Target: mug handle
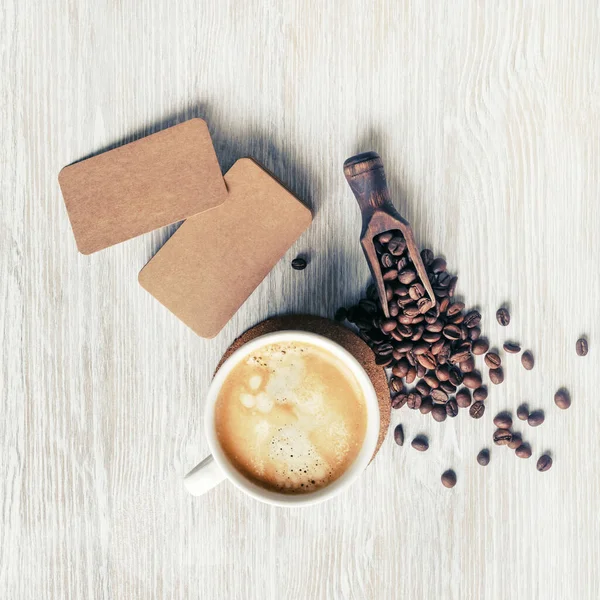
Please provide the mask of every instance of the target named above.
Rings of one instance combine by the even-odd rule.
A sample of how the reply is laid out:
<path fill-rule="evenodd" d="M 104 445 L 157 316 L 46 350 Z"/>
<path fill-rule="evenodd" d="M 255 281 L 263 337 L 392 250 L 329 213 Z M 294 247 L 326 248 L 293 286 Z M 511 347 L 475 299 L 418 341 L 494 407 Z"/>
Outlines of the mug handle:
<path fill-rule="evenodd" d="M 209 455 L 189 472 L 184 479 L 184 484 L 189 493 L 196 496 L 201 496 L 223 481 L 226 477 L 224 473 L 217 464 L 212 455 Z"/>

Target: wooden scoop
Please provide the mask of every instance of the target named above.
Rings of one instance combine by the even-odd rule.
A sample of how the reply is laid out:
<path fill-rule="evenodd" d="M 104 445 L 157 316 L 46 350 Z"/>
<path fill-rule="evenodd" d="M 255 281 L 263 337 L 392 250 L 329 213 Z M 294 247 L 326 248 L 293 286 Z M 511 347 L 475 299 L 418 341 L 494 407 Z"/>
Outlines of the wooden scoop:
<path fill-rule="evenodd" d="M 379 296 L 385 316 L 389 318 L 389 308 L 378 255 L 375 248 L 374 241 L 379 234 L 393 230 L 400 230 L 406 241 L 408 253 L 416 269 L 419 278 L 431 302 L 431 307 L 435 306 L 435 297 L 409 223 L 401 217 L 391 202 L 381 157 L 374 151 L 359 154 L 349 158 L 344 163 L 344 173 L 360 207 L 362 218 L 361 244 L 371 272 L 376 283 Z"/>

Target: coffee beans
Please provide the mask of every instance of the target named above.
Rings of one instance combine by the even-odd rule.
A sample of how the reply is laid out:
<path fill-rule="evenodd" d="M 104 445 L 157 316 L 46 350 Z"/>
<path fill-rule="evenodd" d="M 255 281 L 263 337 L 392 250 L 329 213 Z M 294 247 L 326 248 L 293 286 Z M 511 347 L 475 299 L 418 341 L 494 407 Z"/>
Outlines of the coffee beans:
<path fill-rule="evenodd" d="M 443 422 L 447 417 L 445 406 L 440 404 L 434 405 L 431 413 L 434 420 L 439 422 Z"/>
<path fill-rule="evenodd" d="M 428 439 L 424 436 L 416 436 L 411 443 L 411 446 L 416 450 L 420 452 L 424 452 L 428 450 L 429 446 Z"/>
<path fill-rule="evenodd" d="M 529 409 L 527 405 L 525 404 L 521 404 L 517 409 L 517 417 L 521 420 L 526 421 L 529 417 Z"/>
<path fill-rule="evenodd" d="M 488 396 L 488 392 L 487 388 L 482 386 L 482 387 L 476 389 L 473 393 L 473 398 L 477 401 L 483 402 Z"/>
<path fill-rule="evenodd" d="M 493 422 L 496 427 L 502 429 L 511 429 L 513 422 L 510 414 L 505 412 L 501 413 L 495 416 Z"/>
<path fill-rule="evenodd" d="M 515 451 L 516 456 L 520 458 L 530 458 L 532 454 L 532 452 L 531 447 L 527 444 L 521 444 Z"/>
<path fill-rule="evenodd" d="M 296 257 L 298 258 L 293 259 L 291 263 L 292 268 L 295 270 L 302 270 L 306 268 L 307 264 L 307 260 L 301 257 Z"/>
<path fill-rule="evenodd" d="M 431 393 L 431 397 L 434 403 L 441 404 L 445 404 L 448 400 L 448 396 L 446 392 L 442 389 L 438 388 L 439 389 L 434 389 Z"/>
<path fill-rule="evenodd" d="M 494 369 L 490 369 L 489 374 L 490 379 L 492 383 L 496 385 L 501 384 L 504 380 L 504 376 L 503 369 L 500 367 Z"/>
<path fill-rule="evenodd" d="M 476 326 L 480 323 L 481 319 L 481 314 L 476 310 L 468 312 L 464 319 L 464 323 L 466 327 L 471 328 Z"/>
<path fill-rule="evenodd" d="M 487 339 L 483 338 L 479 338 L 473 342 L 472 349 L 473 354 L 477 355 L 481 355 L 486 353 L 489 349 L 489 343 Z"/>
<path fill-rule="evenodd" d="M 514 450 L 521 446 L 523 442 L 521 434 L 517 432 L 512 432 L 512 440 L 508 443 L 508 447 Z"/>
<path fill-rule="evenodd" d="M 470 391 L 466 388 L 461 388 L 456 394 L 456 400 L 458 407 L 463 408 L 468 408 L 471 404 L 472 401 Z"/>
<path fill-rule="evenodd" d="M 544 412 L 540 410 L 536 410 L 531 413 L 530 414 L 527 420 L 528 424 L 532 427 L 536 427 L 540 425 L 544 422 L 545 418 Z"/>
<path fill-rule="evenodd" d="M 534 366 L 534 358 L 532 354 L 528 349 L 527 351 L 526 351 L 522 354 L 521 358 L 521 362 L 523 366 L 526 370 L 532 370 Z"/>
<path fill-rule="evenodd" d="M 484 360 L 486 365 L 491 369 L 497 368 L 501 366 L 501 359 L 497 353 L 493 352 L 488 352 L 486 355 Z"/>
<path fill-rule="evenodd" d="M 522 350 L 521 349 L 520 345 L 514 342 L 510 342 L 508 341 L 503 344 L 503 349 L 508 353 L 518 353 Z"/>
<path fill-rule="evenodd" d="M 490 454 L 488 449 L 483 449 L 478 453 L 477 457 L 477 460 L 478 464 L 482 466 L 486 466 L 489 464 L 490 460 Z"/>
<path fill-rule="evenodd" d="M 420 413 L 423 414 L 429 414 L 432 410 L 434 405 L 432 400 L 430 396 L 427 396 L 422 399 L 421 405 L 419 408 Z"/>
<path fill-rule="evenodd" d="M 545 454 L 540 457 L 537 462 L 536 467 L 538 471 L 542 472 L 546 471 L 550 469 L 552 465 L 552 459 L 549 455 Z"/>
<path fill-rule="evenodd" d="M 452 470 L 448 470 L 442 474 L 441 479 L 443 485 L 447 488 L 452 488 L 456 485 L 457 479 L 455 472 Z"/>
<path fill-rule="evenodd" d="M 510 315 L 508 309 L 504 307 L 501 308 L 496 311 L 496 316 L 498 323 L 502 326 L 507 326 L 510 322 Z"/>
<path fill-rule="evenodd" d="M 480 387 L 482 383 L 481 375 L 475 371 L 465 374 L 463 378 L 463 384 L 467 387 L 471 389 L 476 389 Z"/>
<path fill-rule="evenodd" d="M 394 439 L 396 443 L 401 447 L 404 443 L 404 433 L 403 428 L 401 424 L 398 424 L 394 430 Z"/>
<path fill-rule="evenodd" d="M 452 418 L 457 416 L 458 414 L 458 407 L 457 402 L 455 398 L 451 398 L 446 404 L 445 407 L 447 416 Z"/>
<path fill-rule="evenodd" d="M 481 418 L 483 415 L 485 411 L 485 406 L 483 402 L 476 402 L 471 405 L 471 406 L 469 410 L 469 413 L 472 418 L 477 419 Z"/>
<path fill-rule="evenodd" d="M 588 352 L 588 343 L 586 339 L 585 338 L 581 338 L 577 340 L 576 345 L 576 352 L 578 356 L 586 356 Z"/>
<path fill-rule="evenodd" d="M 569 392 L 566 389 L 562 388 L 555 393 L 554 400 L 555 404 L 561 409 L 566 410 L 571 406 L 571 400 Z"/>
<path fill-rule="evenodd" d="M 498 429 L 494 432 L 493 437 L 494 443 L 498 445 L 505 445 L 509 444 L 512 439 L 512 433 L 507 429 Z"/>
<path fill-rule="evenodd" d="M 417 409 L 421 406 L 422 398 L 421 394 L 417 392 L 412 392 L 408 394 L 407 403 L 407 405 L 412 409 Z"/>

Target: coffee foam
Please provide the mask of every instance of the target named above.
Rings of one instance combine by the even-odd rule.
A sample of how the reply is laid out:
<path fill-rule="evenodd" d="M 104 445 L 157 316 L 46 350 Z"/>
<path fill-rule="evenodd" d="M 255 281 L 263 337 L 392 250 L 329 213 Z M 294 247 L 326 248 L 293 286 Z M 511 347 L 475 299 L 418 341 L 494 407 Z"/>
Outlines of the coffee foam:
<path fill-rule="evenodd" d="M 324 486 L 339 477 L 356 456 L 366 432 L 366 408 L 360 388 L 353 373 L 342 361 L 317 346 L 289 343 L 271 345 L 261 348 L 232 370 L 225 382 L 217 401 L 216 421 L 219 438 L 225 452 L 238 469 L 261 485 L 279 491 L 291 493 L 311 491 Z"/>

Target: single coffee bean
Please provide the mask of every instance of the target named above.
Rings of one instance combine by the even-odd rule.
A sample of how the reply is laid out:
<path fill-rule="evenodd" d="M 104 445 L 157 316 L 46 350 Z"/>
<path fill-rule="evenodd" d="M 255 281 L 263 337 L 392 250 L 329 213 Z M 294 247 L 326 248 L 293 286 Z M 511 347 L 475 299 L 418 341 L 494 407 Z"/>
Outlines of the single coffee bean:
<path fill-rule="evenodd" d="M 412 341 L 403 339 L 403 341 L 396 343 L 395 348 L 399 351 L 403 353 L 406 353 L 412 350 L 414 345 Z"/>
<path fill-rule="evenodd" d="M 429 370 L 436 368 L 436 362 L 435 358 L 430 351 L 429 351 L 422 354 L 417 357 L 418 362 L 426 369 Z"/>
<path fill-rule="evenodd" d="M 420 380 L 416 385 L 415 387 L 418 392 L 423 396 L 427 396 L 430 394 L 431 390 L 430 386 L 423 380 Z"/>
<path fill-rule="evenodd" d="M 505 307 L 501 307 L 501 308 L 497 310 L 496 315 L 497 320 L 500 325 L 503 326 L 507 326 L 510 322 L 510 316 L 509 311 Z"/>
<path fill-rule="evenodd" d="M 422 396 L 418 392 L 414 391 L 408 394 L 407 403 L 408 407 L 412 409 L 418 409 L 420 406 L 422 402 Z"/>
<path fill-rule="evenodd" d="M 398 282 L 393 282 L 390 284 L 394 292 L 394 294 L 400 298 L 406 298 L 408 295 L 408 287 L 403 285 Z M 410 303 L 413 299 L 409 299 L 405 301 Z"/>
<path fill-rule="evenodd" d="M 466 360 L 461 362 L 459 366 L 461 371 L 464 373 L 468 373 L 473 371 L 475 368 L 475 361 L 472 355 Z"/>
<path fill-rule="evenodd" d="M 301 257 L 296 257 L 298 258 L 293 259 L 291 263 L 292 268 L 295 270 L 302 270 L 306 268 L 307 264 L 307 260 Z"/>
<path fill-rule="evenodd" d="M 440 301 L 438 298 L 438 313 L 442 315 L 447 311 L 449 306 L 450 306 L 450 298 L 446 297 L 447 298 L 442 298 Z"/>
<path fill-rule="evenodd" d="M 440 382 L 440 388 L 441 389 L 447 393 L 445 394 L 451 395 L 455 393 L 457 388 L 452 384 L 448 381 L 444 382 Z"/>
<path fill-rule="evenodd" d="M 446 341 L 439 352 L 437 356 L 437 362 L 440 364 L 445 364 L 447 361 L 451 353 L 451 345 Z"/>
<path fill-rule="evenodd" d="M 521 349 L 520 345 L 514 342 L 510 342 L 508 341 L 503 343 L 503 349 L 508 353 L 514 354 L 518 353 L 522 350 Z"/>
<path fill-rule="evenodd" d="M 511 416 L 506 412 L 502 412 L 494 417 L 493 422 L 496 427 L 500 429 L 511 429 L 513 422 Z"/>
<path fill-rule="evenodd" d="M 410 284 L 415 280 L 417 276 L 415 271 L 411 269 L 405 268 L 399 273 L 398 278 L 401 283 L 406 285 Z"/>
<path fill-rule="evenodd" d="M 481 375 L 476 371 L 464 374 L 463 380 L 463 384 L 467 387 L 474 390 L 482 386 L 482 382 Z"/>
<path fill-rule="evenodd" d="M 405 357 L 411 366 L 416 368 L 416 359 L 415 355 L 411 352 L 407 353 Z"/>
<path fill-rule="evenodd" d="M 569 392 L 565 388 L 561 388 L 555 393 L 554 400 L 555 404 L 561 409 L 565 410 L 569 408 L 571 404 L 571 400 Z"/>
<path fill-rule="evenodd" d="M 436 318 L 436 320 L 431 323 L 427 323 L 426 330 L 433 333 L 439 333 L 443 331 L 444 325 L 442 321 Z"/>
<path fill-rule="evenodd" d="M 521 434 L 517 432 L 512 432 L 512 438 L 510 443 L 508 444 L 509 448 L 513 449 L 513 450 L 517 448 L 523 444 L 521 443 L 523 443 Z"/>
<path fill-rule="evenodd" d="M 388 285 L 386 283 L 385 288 L 386 298 L 388 302 L 392 300 L 394 295 L 393 289 Z"/>
<path fill-rule="evenodd" d="M 413 329 L 408 325 L 404 324 L 399 324 L 398 327 L 398 332 L 402 338 L 412 338 L 413 333 Z"/>
<path fill-rule="evenodd" d="M 392 238 L 394 234 L 390 231 L 380 234 L 377 238 L 377 240 L 383 245 L 387 244 Z"/>
<path fill-rule="evenodd" d="M 441 382 L 446 381 L 448 381 L 449 377 L 449 367 L 446 365 L 441 365 L 437 366 L 435 371 L 437 379 Z"/>
<path fill-rule="evenodd" d="M 384 271 L 382 276 L 384 281 L 390 281 L 394 280 L 398 277 L 398 273 L 397 269 L 392 268 L 385 271 Z"/>
<path fill-rule="evenodd" d="M 449 381 L 452 385 L 457 386 L 462 384 L 463 380 L 463 375 L 460 370 L 454 367 L 450 369 L 449 376 Z"/>
<path fill-rule="evenodd" d="M 430 396 L 425 396 L 422 400 L 420 408 L 419 406 L 419 411 L 423 414 L 427 414 L 431 412 L 433 408 L 433 402 Z"/>
<path fill-rule="evenodd" d="M 526 370 L 532 370 L 534 366 L 534 358 L 532 352 L 528 350 L 521 355 L 521 362 L 523 366 Z"/>
<path fill-rule="evenodd" d="M 418 378 L 422 378 L 425 374 L 427 370 L 422 364 L 418 363 L 416 364 L 417 376 Z"/>
<path fill-rule="evenodd" d="M 422 334 L 422 339 L 430 344 L 432 344 L 442 338 L 442 334 L 441 333 L 437 333 L 426 331 Z"/>
<path fill-rule="evenodd" d="M 482 466 L 486 466 L 489 464 L 490 460 L 490 453 L 488 449 L 483 449 L 478 453 L 477 458 L 477 460 L 478 464 Z"/>
<path fill-rule="evenodd" d="M 397 328 L 397 323 L 395 319 L 387 319 L 383 321 L 382 320 L 381 329 L 383 332 L 388 333 Z"/>
<path fill-rule="evenodd" d="M 392 300 L 392 301 L 388 303 L 388 310 L 391 318 L 392 317 L 397 317 L 399 313 L 399 306 L 397 302 Z"/>
<path fill-rule="evenodd" d="M 379 255 L 383 254 L 385 250 L 385 247 L 379 240 L 375 240 L 374 242 L 374 246 L 377 253 Z"/>
<path fill-rule="evenodd" d="M 529 411 L 528 406 L 525 404 L 521 404 L 517 409 L 517 417 L 521 420 L 525 421 L 528 420 L 530 414 Z"/>
<path fill-rule="evenodd" d="M 423 263 L 426 268 L 430 266 L 434 259 L 434 255 L 433 252 L 429 249 L 423 249 L 421 252 L 421 258 Z"/>
<path fill-rule="evenodd" d="M 432 304 L 430 299 L 427 297 L 423 297 L 417 300 L 417 305 L 420 313 L 423 314 L 427 313 L 430 309 Z"/>
<path fill-rule="evenodd" d="M 458 407 L 463 408 L 468 408 L 472 403 L 470 391 L 466 388 L 461 388 L 456 394 L 456 400 Z"/>
<path fill-rule="evenodd" d="M 387 248 L 390 253 L 395 256 L 398 256 L 402 254 L 406 248 L 406 242 L 404 238 L 397 235 L 388 241 Z"/>
<path fill-rule="evenodd" d="M 394 358 L 390 355 L 383 356 L 381 355 L 376 355 L 375 364 L 383 367 L 387 367 L 392 364 L 393 359 Z"/>
<path fill-rule="evenodd" d="M 451 324 L 443 328 L 443 334 L 447 339 L 454 340 L 458 340 L 461 336 L 461 330 L 457 325 Z"/>
<path fill-rule="evenodd" d="M 482 402 L 486 400 L 488 396 L 488 392 L 487 387 L 483 386 L 474 390 L 473 394 L 473 398 L 477 401 L 478 401 Z"/>
<path fill-rule="evenodd" d="M 345 320 L 346 320 L 348 313 L 347 309 L 343 307 L 340 307 L 336 312 L 334 318 L 337 321 L 341 322 Z"/>
<path fill-rule="evenodd" d="M 441 404 L 434 404 L 433 408 L 431 413 L 433 418 L 438 422 L 442 422 L 442 421 L 446 420 L 447 416 L 445 406 Z"/>
<path fill-rule="evenodd" d="M 462 312 L 460 312 L 452 316 L 448 317 L 447 318 L 449 323 L 457 325 L 463 324 L 465 316 Z"/>
<path fill-rule="evenodd" d="M 578 356 L 586 356 L 588 352 L 588 344 L 587 339 L 583 338 L 581 338 L 577 340 L 576 345 L 576 352 Z"/>
<path fill-rule="evenodd" d="M 417 356 L 426 352 L 429 350 L 429 344 L 425 342 L 419 342 L 415 343 L 412 350 L 415 356 L 416 355 Z"/>
<path fill-rule="evenodd" d="M 490 369 L 489 374 L 490 380 L 496 385 L 501 384 L 504 380 L 504 375 L 502 367 L 499 367 L 494 369 Z"/>
<path fill-rule="evenodd" d="M 466 348 L 460 347 L 456 352 L 452 353 L 450 357 L 450 361 L 454 364 L 458 364 L 467 360 L 471 355 L 470 349 L 467 346 Z"/>
<path fill-rule="evenodd" d="M 485 406 L 483 402 L 476 402 L 471 405 L 471 406 L 469 410 L 469 413 L 472 418 L 478 419 L 482 417 L 485 411 Z"/>
<path fill-rule="evenodd" d="M 472 351 L 474 355 L 481 355 L 486 353 L 489 349 L 489 341 L 485 338 L 479 338 L 473 342 L 472 347 Z"/>
<path fill-rule="evenodd" d="M 457 479 L 455 472 L 452 470 L 448 470 L 442 474 L 441 479 L 443 485 L 447 488 L 452 488 L 456 485 Z"/>
<path fill-rule="evenodd" d="M 389 383 L 389 388 L 392 393 L 399 393 L 403 391 L 404 387 L 402 380 L 398 377 L 394 376 L 390 378 Z"/>
<path fill-rule="evenodd" d="M 512 434 L 509 430 L 505 429 L 497 429 L 493 435 L 493 440 L 495 444 L 500 445 L 508 445 L 512 439 Z"/>
<path fill-rule="evenodd" d="M 398 258 L 397 263 L 397 265 L 396 265 L 399 272 L 405 268 L 411 261 L 409 259 L 406 255 L 402 255 Z"/>
<path fill-rule="evenodd" d="M 428 451 L 429 445 L 427 438 L 423 436 L 418 436 L 411 441 L 411 445 L 414 449 L 418 451 L 423 452 Z"/>
<path fill-rule="evenodd" d="M 472 341 L 478 340 L 481 334 L 481 328 L 479 327 L 474 327 L 469 330 L 469 336 Z"/>
<path fill-rule="evenodd" d="M 394 432 L 394 439 L 396 443 L 401 447 L 404 443 L 404 433 L 403 428 L 401 424 L 399 424 L 395 427 Z"/>
<path fill-rule="evenodd" d="M 486 365 L 491 369 L 497 368 L 501 366 L 501 359 L 497 353 L 493 352 L 488 352 L 484 359 Z"/>
<path fill-rule="evenodd" d="M 471 328 L 479 325 L 481 319 L 481 315 L 478 310 L 473 310 L 465 315 L 464 323 L 466 327 Z"/>
<path fill-rule="evenodd" d="M 517 457 L 522 458 L 530 458 L 532 454 L 532 451 L 530 445 L 525 443 L 516 448 L 515 453 Z"/>
<path fill-rule="evenodd" d="M 552 458 L 548 455 L 542 455 L 538 460 L 536 466 L 536 467 L 538 471 L 542 472 L 546 471 L 550 469 L 552 465 Z"/>
<path fill-rule="evenodd" d="M 433 402 L 439 404 L 443 404 L 447 402 L 448 400 L 448 396 L 446 392 L 439 388 L 432 390 L 431 395 Z"/>
<path fill-rule="evenodd" d="M 439 257 L 435 259 L 434 259 L 430 265 L 429 268 L 430 271 L 436 274 L 443 272 L 446 270 L 446 262 L 443 258 Z"/>
<path fill-rule="evenodd" d="M 380 261 L 382 266 L 387 269 L 391 269 L 396 263 L 395 259 L 392 255 L 388 253 L 384 253 L 381 257 Z"/>
<path fill-rule="evenodd" d="M 457 416 L 458 414 L 458 407 L 457 402 L 455 398 L 451 398 L 445 405 L 446 411 L 447 416 L 452 418 Z"/>
<path fill-rule="evenodd" d="M 425 290 L 424 286 L 420 283 L 415 283 L 410 286 L 409 291 L 409 296 L 415 301 L 421 299 L 425 294 Z"/>
<path fill-rule="evenodd" d="M 424 332 L 424 327 L 421 323 L 412 329 L 412 335 L 410 339 L 413 341 L 417 341 L 420 340 Z"/>
<path fill-rule="evenodd" d="M 405 377 L 408 372 L 410 365 L 407 360 L 404 358 L 397 362 L 392 369 L 392 374 L 397 377 L 402 378 L 400 377 Z"/>
<path fill-rule="evenodd" d="M 540 425 L 544 422 L 545 418 L 544 412 L 540 410 L 536 410 L 531 413 L 530 414 L 527 420 L 528 424 L 533 427 L 536 427 Z"/>
<path fill-rule="evenodd" d="M 411 303 L 403 307 L 403 311 L 405 315 L 410 317 L 414 319 L 414 317 L 416 317 L 420 314 L 417 306 L 416 305 Z"/>
<path fill-rule="evenodd" d="M 376 346 L 376 353 L 381 356 L 386 356 L 392 354 L 393 350 L 394 350 L 393 346 L 389 343 L 383 343 Z"/>
<path fill-rule="evenodd" d="M 439 387 L 440 383 L 439 381 L 433 372 L 430 372 L 425 375 L 424 379 L 426 383 L 431 387 L 429 388 L 435 389 Z"/>
<path fill-rule="evenodd" d="M 417 374 L 415 366 L 411 366 L 407 372 L 404 379 L 406 384 L 412 384 L 416 378 Z"/>
<path fill-rule="evenodd" d="M 408 397 L 406 393 L 400 393 L 393 397 L 391 401 L 391 407 L 394 409 L 399 409 L 403 407 L 407 402 Z"/>
<path fill-rule="evenodd" d="M 450 317 L 455 316 L 455 315 L 460 313 L 465 307 L 464 303 L 460 302 L 454 302 L 448 306 L 447 310 L 445 311 L 448 317 Z M 440 312 L 445 312 L 443 311 L 441 310 Z"/>

